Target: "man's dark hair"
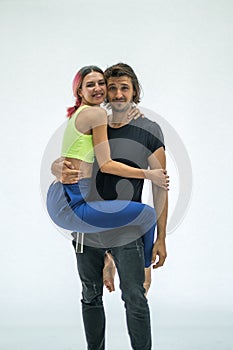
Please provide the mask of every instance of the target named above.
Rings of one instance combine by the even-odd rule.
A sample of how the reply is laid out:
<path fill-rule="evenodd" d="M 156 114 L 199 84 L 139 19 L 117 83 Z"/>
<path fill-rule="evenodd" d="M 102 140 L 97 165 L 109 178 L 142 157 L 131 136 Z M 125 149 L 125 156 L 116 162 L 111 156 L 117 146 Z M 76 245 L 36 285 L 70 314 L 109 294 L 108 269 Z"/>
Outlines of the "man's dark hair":
<path fill-rule="evenodd" d="M 106 69 L 104 73 L 105 79 L 107 80 L 111 77 L 119 77 L 126 76 L 130 78 L 131 78 L 132 83 L 134 92 L 133 101 L 133 102 L 137 104 L 140 102 L 141 88 L 140 84 L 136 75 L 133 69 L 128 65 L 124 63 L 118 63 L 116 64 L 111 66 Z"/>

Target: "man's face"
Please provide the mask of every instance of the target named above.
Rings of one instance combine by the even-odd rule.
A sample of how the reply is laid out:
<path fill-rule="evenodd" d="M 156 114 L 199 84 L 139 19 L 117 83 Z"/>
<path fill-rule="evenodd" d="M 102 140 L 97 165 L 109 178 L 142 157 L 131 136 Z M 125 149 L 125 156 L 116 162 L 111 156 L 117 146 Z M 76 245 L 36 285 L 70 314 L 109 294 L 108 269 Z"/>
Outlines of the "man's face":
<path fill-rule="evenodd" d="M 118 112 L 124 112 L 128 110 L 133 100 L 134 93 L 133 86 L 132 82 L 130 77 L 126 76 L 121 76 L 123 77 L 110 77 L 107 82 L 107 93 L 109 102 L 111 105 L 113 111 Z"/>

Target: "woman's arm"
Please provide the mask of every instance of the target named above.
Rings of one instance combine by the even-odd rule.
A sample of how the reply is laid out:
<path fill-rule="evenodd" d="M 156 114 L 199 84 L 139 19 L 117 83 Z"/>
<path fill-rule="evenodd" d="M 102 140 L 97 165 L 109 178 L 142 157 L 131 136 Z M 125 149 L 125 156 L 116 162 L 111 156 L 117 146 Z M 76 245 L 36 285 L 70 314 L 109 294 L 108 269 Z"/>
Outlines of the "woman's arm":
<path fill-rule="evenodd" d="M 120 162 L 115 161 L 111 159 L 110 148 L 107 136 L 107 114 L 103 109 L 96 107 L 88 109 L 89 115 L 89 121 L 91 121 L 91 125 L 93 137 L 93 141 L 96 158 L 100 168 L 101 172 L 108 173 L 128 178 L 148 179 L 158 186 L 168 190 L 168 177 L 163 169 L 156 169 L 152 170 L 135 168 L 127 165 Z"/>

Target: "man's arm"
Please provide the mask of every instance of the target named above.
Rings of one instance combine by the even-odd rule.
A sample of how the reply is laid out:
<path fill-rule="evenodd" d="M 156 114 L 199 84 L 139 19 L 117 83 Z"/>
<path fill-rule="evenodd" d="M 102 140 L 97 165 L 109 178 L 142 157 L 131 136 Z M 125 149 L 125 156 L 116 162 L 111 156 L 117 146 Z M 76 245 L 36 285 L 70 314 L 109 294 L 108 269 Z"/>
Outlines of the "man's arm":
<path fill-rule="evenodd" d="M 62 157 L 60 157 L 53 162 L 51 166 L 51 170 L 52 174 L 56 177 L 57 180 L 65 184 L 72 184 L 77 182 L 81 176 L 81 171 L 75 170 L 71 162 L 70 162 Z"/>
<path fill-rule="evenodd" d="M 157 268 L 163 265 L 167 256 L 165 239 L 166 237 L 166 229 L 168 209 L 168 191 L 164 190 L 153 184 L 152 183 L 153 198 L 154 206 L 156 211 L 157 219 L 157 237 L 153 247 L 152 260 L 153 268 Z M 148 159 L 149 165 L 151 169 L 155 169 L 160 168 L 166 169 L 166 157 L 165 152 L 163 147 L 158 148 Z M 155 260 L 158 256 L 158 261 Z"/>

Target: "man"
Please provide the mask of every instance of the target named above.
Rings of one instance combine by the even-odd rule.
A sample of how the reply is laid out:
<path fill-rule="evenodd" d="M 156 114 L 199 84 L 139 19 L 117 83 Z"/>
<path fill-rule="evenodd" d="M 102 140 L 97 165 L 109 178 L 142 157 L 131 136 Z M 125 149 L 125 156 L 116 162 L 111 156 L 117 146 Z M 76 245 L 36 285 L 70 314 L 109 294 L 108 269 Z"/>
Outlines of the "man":
<path fill-rule="evenodd" d="M 102 299 L 103 289 L 103 269 L 106 249 L 111 252 L 117 267 L 122 295 L 126 310 L 127 326 L 133 350 L 151 350 L 151 334 L 149 309 L 145 295 L 143 285 L 145 277 L 144 270 L 143 242 L 135 227 L 128 228 L 115 229 L 115 234 L 102 233 L 93 235 L 85 235 L 84 248 L 83 254 L 76 254 L 79 275 L 82 282 L 82 310 L 88 350 L 103 350 L 105 346 L 105 317 Z M 131 67 L 123 63 L 119 63 L 108 68 L 105 72 L 108 91 L 108 100 L 112 109 L 112 113 L 109 117 L 108 134 L 112 159 L 120 161 L 129 165 L 144 168 L 166 168 L 166 161 L 162 133 L 158 125 L 146 118 L 129 121 L 128 114 L 131 104 L 140 102 L 140 88 L 138 80 Z M 105 200 L 116 199 L 126 199 L 136 201 L 141 201 L 141 197 L 143 185 L 143 180 L 137 179 L 123 179 L 117 176 L 101 173 L 96 165 L 93 174 L 93 189 L 90 201 L 101 198 Z M 166 247 L 165 242 L 167 214 L 167 192 L 152 184 L 154 204 L 157 216 L 157 236 L 153 249 L 153 269 L 163 265 L 166 258 Z M 73 170 L 66 169 L 63 173 L 63 182 L 68 182 L 75 176 Z"/>

